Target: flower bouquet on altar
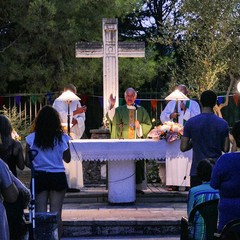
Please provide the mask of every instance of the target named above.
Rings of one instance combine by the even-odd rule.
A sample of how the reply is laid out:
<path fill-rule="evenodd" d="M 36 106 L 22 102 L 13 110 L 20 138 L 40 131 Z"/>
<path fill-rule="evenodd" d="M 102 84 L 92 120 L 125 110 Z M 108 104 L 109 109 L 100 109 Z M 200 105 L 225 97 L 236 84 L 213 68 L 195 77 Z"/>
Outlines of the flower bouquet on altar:
<path fill-rule="evenodd" d="M 178 139 L 180 139 L 183 134 L 183 127 L 181 124 L 170 121 L 166 122 L 162 125 L 157 126 L 149 132 L 148 137 L 154 139 L 164 139 L 168 142 L 172 142 Z"/>

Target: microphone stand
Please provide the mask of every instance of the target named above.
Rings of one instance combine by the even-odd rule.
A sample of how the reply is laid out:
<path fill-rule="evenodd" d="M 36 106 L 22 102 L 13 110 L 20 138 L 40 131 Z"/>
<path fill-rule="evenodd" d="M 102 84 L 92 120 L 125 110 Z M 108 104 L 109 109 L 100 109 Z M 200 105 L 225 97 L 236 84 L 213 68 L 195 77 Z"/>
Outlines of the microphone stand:
<path fill-rule="evenodd" d="M 68 107 L 67 122 L 67 132 L 70 137 L 70 106 L 71 100 L 67 100 Z"/>
<path fill-rule="evenodd" d="M 178 112 L 178 99 L 176 99 L 176 112 L 177 114 L 176 119 L 177 124 L 179 119 Z"/>

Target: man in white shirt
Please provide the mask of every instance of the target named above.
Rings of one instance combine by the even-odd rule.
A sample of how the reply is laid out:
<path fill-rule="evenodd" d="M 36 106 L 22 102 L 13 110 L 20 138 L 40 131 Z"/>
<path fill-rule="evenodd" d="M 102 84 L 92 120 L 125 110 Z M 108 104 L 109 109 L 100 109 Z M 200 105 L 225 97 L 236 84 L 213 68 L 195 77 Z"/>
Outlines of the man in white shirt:
<path fill-rule="evenodd" d="M 85 113 L 87 109 L 86 106 L 81 106 L 81 105 L 80 101 L 76 100 L 70 102 L 70 122 L 71 126 L 70 131 L 70 135 L 72 139 L 80 139 L 82 136 L 85 130 Z M 83 187 L 83 178 L 82 161 L 79 159 L 73 159 L 70 163 L 66 164 L 64 164 L 66 172 L 67 177 L 68 179 L 69 191 L 76 191 Z M 56 99 L 53 104 L 53 106 L 59 113 L 61 120 L 62 124 L 66 125 L 67 127 L 68 105 L 67 101 L 63 101 Z M 77 90 L 75 86 L 72 84 L 68 84 L 64 89 L 64 91 L 70 90 L 71 91 L 75 94 L 77 94 Z"/>

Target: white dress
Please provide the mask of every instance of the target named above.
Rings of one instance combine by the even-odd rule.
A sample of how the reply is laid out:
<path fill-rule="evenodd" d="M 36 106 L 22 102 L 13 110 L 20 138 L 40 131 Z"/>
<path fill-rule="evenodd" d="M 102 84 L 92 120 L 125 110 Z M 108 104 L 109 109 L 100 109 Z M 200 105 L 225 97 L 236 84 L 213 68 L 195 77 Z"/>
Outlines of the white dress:
<path fill-rule="evenodd" d="M 83 174 L 82 161 L 79 159 L 71 159 L 71 163 L 65 163 L 64 161 L 65 170 L 68 182 L 69 188 L 71 188 L 78 189 L 83 187 L 84 186 L 83 179 Z M 82 114 L 74 115 L 74 117 L 78 123 L 70 129 L 72 139 L 80 139 L 82 136 L 85 130 L 85 113 L 80 113 Z M 68 111 L 68 106 L 67 102 L 56 99 L 53 104 L 53 106 L 59 113 L 63 124 L 67 125 Z M 73 116 L 73 112 L 77 107 L 81 107 L 81 103 L 79 101 L 75 100 L 70 103 L 70 124 L 72 121 Z"/>
<path fill-rule="evenodd" d="M 189 187 L 190 185 L 190 171 L 192 160 L 192 150 L 182 153 L 182 157 L 178 158 L 172 158 L 166 157 L 165 168 L 166 166 L 166 185 L 170 186 Z M 196 116 L 196 115 L 200 114 L 200 108 L 199 104 L 195 101 L 194 100 L 190 100 L 189 107 L 187 108 L 185 112 L 180 109 L 180 100 L 178 103 L 178 111 L 179 115 L 178 122 L 182 125 L 184 125 L 184 120 L 186 121 L 192 117 Z M 176 101 L 170 101 L 161 113 L 160 118 L 161 122 L 163 123 L 167 121 L 172 121 L 172 119 L 170 119 L 170 114 L 174 112 L 175 112 Z M 180 140 L 178 146 L 180 152 Z M 163 167 L 162 165 L 159 167 Z M 186 103 L 186 101 L 183 102 Z"/>

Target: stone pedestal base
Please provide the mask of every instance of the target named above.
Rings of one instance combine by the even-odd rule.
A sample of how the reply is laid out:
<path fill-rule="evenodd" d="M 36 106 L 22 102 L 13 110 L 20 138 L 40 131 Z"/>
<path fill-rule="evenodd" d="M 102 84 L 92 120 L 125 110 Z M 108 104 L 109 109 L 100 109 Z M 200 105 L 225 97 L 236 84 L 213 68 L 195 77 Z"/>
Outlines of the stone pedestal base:
<path fill-rule="evenodd" d="M 135 161 L 130 160 L 128 161 L 109 161 L 108 164 L 108 200 L 110 204 L 134 203 L 136 199 L 136 185 L 135 166 Z"/>
<path fill-rule="evenodd" d="M 84 161 L 83 164 L 84 180 L 84 184 L 107 184 L 106 181 L 106 176 L 102 176 L 102 172 L 101 169 L 102 169 L 106 166 L 106 162 L 88 161 Z M 110 133 L 109 129 L 94 129 L 90 130 L 91 135 L 91 139 L 109 139 L 110 137 Z"/>

